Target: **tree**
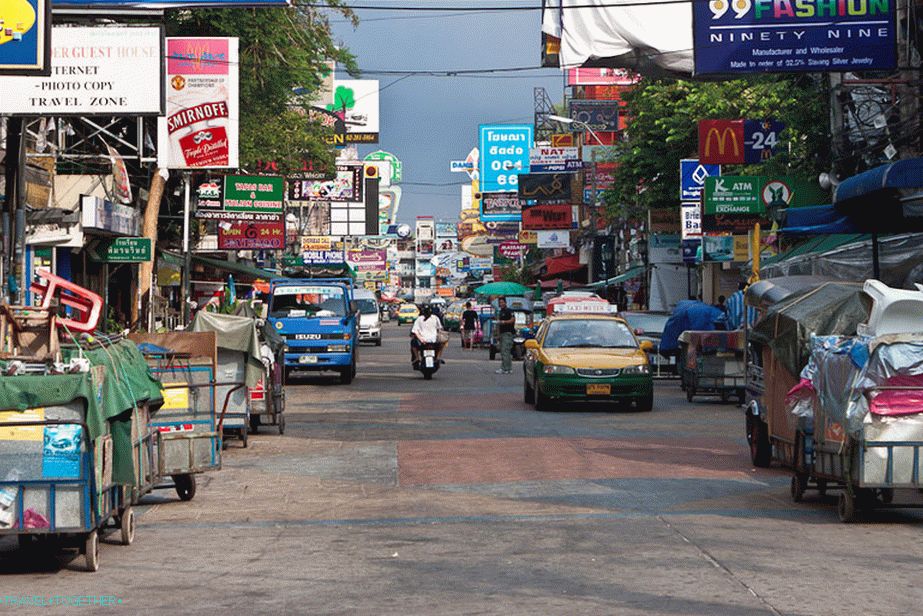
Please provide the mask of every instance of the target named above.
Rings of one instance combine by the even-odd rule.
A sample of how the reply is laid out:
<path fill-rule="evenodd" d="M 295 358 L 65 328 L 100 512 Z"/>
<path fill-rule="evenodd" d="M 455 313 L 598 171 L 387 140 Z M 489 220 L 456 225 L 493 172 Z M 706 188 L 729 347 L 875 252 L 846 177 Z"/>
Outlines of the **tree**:
<path fill-rule="evenodd" d="M 316 163 L 332 164 L 333 152 L 325 142 L 326 130 L 307 117 L 311 98 L 318 90 L 329 69 L 327 62 L 333 60 L 344 64 L 349 72 L 356 72 L 355 60 L 346 49 L 335 45 L 327 16 L 314 7 L 301 4 L 296 0 L 291 7 L 248 9 L 200 9 L 173 11 L 168 14 L 167 29 L 169 36 L 234 36 L 240 38 L 240 156 L 242 168 L 254 168 L 258 161 L 277 161 L 284 167 L 299 169 L 303 156 Z M 357 24 L 357 17 L 339 0 L 330 0 L 327 4 Z M 292 88 L 301 88 L 300 96 L 293 95 Z"/>
<path fill-rule="evenodd" d="M 827 100 L 823 82 L 808 74 L 794 77 L 763 76 L 720 82 L 696 82 L 669 80 L 642 81 L 626 98 L 630 118 L 626 138 L 616 147 L 618 166 L 615 183 L 604 195 L 608 213 L 613 217 L 640 218 L 651 207 L 675 206 L 678 202 L 680 158 L 697 158 L 698 145 L 697 124 L 699 119 L 775 119 L 787 125 L 775 157 L 758 166 L 726 168 L 724 173 L 785 174 L 813 176 L 830 168 L 830 143 Z"/>

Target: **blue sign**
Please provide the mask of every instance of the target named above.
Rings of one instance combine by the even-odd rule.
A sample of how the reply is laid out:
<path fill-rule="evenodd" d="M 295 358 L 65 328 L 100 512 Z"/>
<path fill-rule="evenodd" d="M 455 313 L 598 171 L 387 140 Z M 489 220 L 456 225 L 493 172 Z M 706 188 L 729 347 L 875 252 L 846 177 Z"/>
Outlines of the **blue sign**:
<path fill-rule="evenodd" d="M 762 121 L 750 120 L 744 120 L 744 155 L 746 164 L 755 164 L 763 162 L 772 157 L 779 142 L 781 133 L 787 126 L 783 123 L 771 120 Z"/>
<path fill-rule="evenodd" d="M 481 125 L 479 131 L 480 165 L 480 190 L 484 192 L 516 192 L 518 185 L 518 174 L 529 172 L 530 149 L 533 144 L 533 125 Z"/>
<path fill-rule="evenodd" d="M 543 164 L 530 164 L 530 173 L 562 173 L 582 171 L 585 167 L 584 161 L 580 160 L 568 160 L 563 162 Z"/>
<path fill-rule="evenodd" d="M 704 187 L 706 177 L 717 177 L 721 175 L 721 166 L 713 164 L 700 164 L 697 159 L 684 159 L 680 161 L 681 184 L 680 201 L 699 201 Z"/>
<path fill-rule="evenodd" d="M 21 75 L 46 76 L 50 74 L 50 35 L 51 17 L 49 0 L 17 0 L 13 2 L 0 2 L 0 75 Z"/>
<path fill-rule="evenodd" d="M 693 2 L 695 74 L 781 72 L 821 72 L 889 70 L 896 68 L 896 0 L 747 0 L 732 2 L 726 1 Z"/>
<path fill-rule="evenodd" d="M 681 243 L 683 262 L 687 264 L 694 264 L 698 262 L 699 258 L 698 254 L 702 244 L 701 239 L 696 238 L 694 239 L 684 239 Z"/>

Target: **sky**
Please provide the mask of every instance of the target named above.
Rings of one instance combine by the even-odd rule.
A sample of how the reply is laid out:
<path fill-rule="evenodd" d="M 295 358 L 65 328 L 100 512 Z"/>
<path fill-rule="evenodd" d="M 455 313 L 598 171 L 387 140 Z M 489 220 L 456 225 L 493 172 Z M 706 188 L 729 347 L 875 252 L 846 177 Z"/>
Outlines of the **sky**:
<path fill-rule="evenodd" d="M 412 223 L 418 215 L 429 215 L 449 221 L 456 220 L 460 206 L 460 189 L 458 185 L 469 179 L 466 174 L 449 172 L 450 160 L 462 160 L 477 143 L 479 123 L 533 123 L 533 88 L 544 87 L 553 101 L 558 102 L 562 97 L 563 78 L 560 70 L 552 69 L 500 76 L 454 77 L 411 76 L 394 83 L 403 76 L 370 74 L 376 70 L 402 70 L 457 69 L 540 66 L 540 11 L 458 14 L 357 10 L 361 24 L 355 29 L 341 18 L 330 16 L 335 38 L 353 52 L 364 78 L 380 79 L 381 142 L 374 146 L 359 146 L 360 157 L 379 148 L 394 153 L 403 163 L 402 199 L 398 216 L 399 222 Z M 476 6 L 486 0 L 446 3 L 435 0 L 416 0 L 399 4 L 418 6 Z M 539 0 L 497 0 L 492 6 L 540 6 Z M 394 0 L 356 0 L 349 3 L 379 6 L 393 4 Z M 344 71 L 338 70 L 337 79 L 350 78 Z"/>

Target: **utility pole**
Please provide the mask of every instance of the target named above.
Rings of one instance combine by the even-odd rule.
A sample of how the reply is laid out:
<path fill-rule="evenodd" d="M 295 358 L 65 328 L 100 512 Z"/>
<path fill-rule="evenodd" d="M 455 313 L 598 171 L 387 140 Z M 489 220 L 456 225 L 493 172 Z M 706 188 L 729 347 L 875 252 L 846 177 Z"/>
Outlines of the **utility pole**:
<path fill-rule="evenodd" d="M 183 254 L 184 258 L 182 295 L 183 307 L 182 313 L 184 326 L 188 326 L 190 319 L 191 285 L 191 268 L 190 231 L 190 216 L 191 204 L 190 189 L 191 179 L 189 173 L 183 175 L 184 189 L 183 239 Z"/>

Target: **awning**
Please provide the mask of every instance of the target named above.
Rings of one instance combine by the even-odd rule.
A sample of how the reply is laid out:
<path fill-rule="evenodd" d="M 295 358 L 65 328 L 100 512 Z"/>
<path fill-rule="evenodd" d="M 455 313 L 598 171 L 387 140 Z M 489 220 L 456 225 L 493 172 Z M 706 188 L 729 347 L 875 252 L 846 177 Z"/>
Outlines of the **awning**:
<path fill-rule="evenodd" d="M 816 255 L 823 254 L 849 244 L 868 240 L 871 236 L 860 234 L 832 234 L 830 235 L 819 235 L 808 240 L 789 250 L 772 257 L 763 258 L 761 262 L 762 266 L 766 266 L 805 257 L 809 255 Z"/>
<path fill-rule="evenodd" d="M 902 160 L 875 168 L 846 179 L 835 188 L 834 205 L 839 213 L 846 215 L 857 228 L 867 233 L 901 233 L 923 231 L 923 158 Z"/>
<path fill-rule="evenodd" d="M 646 272 L 646 266 L 636 266 L 617 276 L 610 278 L 607 280 L 594 283 L 588 286 L 594 289 L 598 289 L 603 287 L 621 283 L 640 276 Z"/>
<path fill-rule="evenodd" d="M 558 276 L 563 273 L 575 271 L 587 266 L 580 264 L 578 255 L 574 254 L 569 254 L 556 257 L 550 257 L 545 259 L 545 264 L 546 268 L 544 276 L 546 278 Z"/>
<path fill-rule="evenodd" d="M 218 270 L 250 277 L 264 279 L 278 277 L 278 275 L 270 271 L 255 267 L 242 263 L 209 258 L 197 255 L 193 255 L 191 260 L 194 263 L 207 266 Z M 184 259 L 182 255 L 166 251 L 162 251 L 160 255 L 167 264 L 182 268 L 184 265 Z"/>
<path fill-rule="evenodd" d="M 847 216 L 837 211 L 833 205 L 822 205 L 818 206 L 790 208 L 786 210 L 786 222 L 780 233 L 788 235 L 822 235 L 855 233 L 859 231 Z"/>

